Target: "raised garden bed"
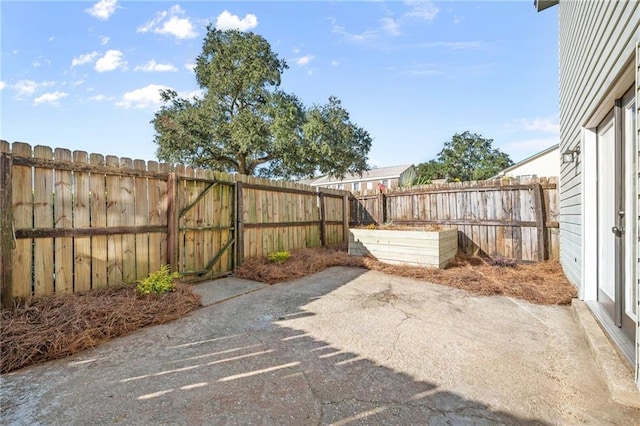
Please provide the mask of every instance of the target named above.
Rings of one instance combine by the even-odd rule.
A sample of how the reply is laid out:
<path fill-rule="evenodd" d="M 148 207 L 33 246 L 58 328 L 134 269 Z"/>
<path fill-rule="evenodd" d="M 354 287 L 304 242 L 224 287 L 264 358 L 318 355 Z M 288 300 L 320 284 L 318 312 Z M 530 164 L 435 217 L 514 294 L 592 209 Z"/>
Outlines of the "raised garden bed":
<path fill-rule="evenodd" d="M 457 252 L 457 229 L 432 230 L 376 229 L 356 229 L 350 229 L 349 248 L 349 254 L 357 256 L 371 255 L 379 261 L 391 264 L 404 264 L 416 266 L 422 266 L 444 268 L 450 260 L 454 258 Z"/>

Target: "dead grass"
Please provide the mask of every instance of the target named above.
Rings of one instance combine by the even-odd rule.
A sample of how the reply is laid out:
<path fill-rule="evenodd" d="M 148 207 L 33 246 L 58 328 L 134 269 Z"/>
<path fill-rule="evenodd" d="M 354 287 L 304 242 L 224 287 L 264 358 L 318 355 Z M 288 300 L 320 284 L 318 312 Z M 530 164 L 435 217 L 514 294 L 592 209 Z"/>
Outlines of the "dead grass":
<path fill-rule="evenodd" d="M 247 259 L 243 265 L 235 270 L 236 276 L 272 284 L 300 278 L 332 266 L 341 266 L 358 267 L 379 271 L 387 274 L 416 279 L 469 291 L 481 295 L 503 295 L 521 299 L 538 304 L 563 305 L 570 304 L 572 298 L 576 297 L 576 290 L 566 279 L 558 262 L 552 261 L 529 264 L 515 264 L 505 261 L 499 261 L 458 254 L 446 269 L 391 265 L 366 257 L 353 257 L 342 251 L 318 249 L 304 249 L 292 252 L 291 258 L 283 264 L 270 263 L 265 259 Z"/>
<path fill-rule="evenodd" d="M 181 317 L 200 306 L 200 301 L 188 285 L 178 284 L 176 291 L 159 296 L 153 295 L 142 296 L 136 293 L 135 287 L 129 286 L 96 290 L 80 295 L 57 296 L 27 300 L 17 303 L 13 309 L 2 310 L 0 328 L 0 373 L 6 373 L 30 365 L 49 360 L 62 358 L 95 346 L 114 337 L 121 336 L 146 326 L 165 323 Z"/>

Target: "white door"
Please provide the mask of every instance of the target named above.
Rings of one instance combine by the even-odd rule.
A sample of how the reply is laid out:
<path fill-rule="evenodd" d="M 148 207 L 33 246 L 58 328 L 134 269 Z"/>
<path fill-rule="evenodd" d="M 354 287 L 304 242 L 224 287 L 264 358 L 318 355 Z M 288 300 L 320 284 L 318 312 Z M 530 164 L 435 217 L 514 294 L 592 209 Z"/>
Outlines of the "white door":
<path fill-rule="evenodd" d="M 633 212 L 629 211 L 630 203 L 626 197 L 634 192 L 628 187 L 631 181 L 624 171 L 634 169 L 628 165 L 630 147 L 633 143 L 634 120 L 630 120 L 635 112 L 635 103 L 629 92 L 626 96 L 616 101 L 616 105 L 609 115 L 601 122 L 597 129 L 597 162 L 598 268 L 598 302 L 605 310 L 609 320 L 615 326 L 621 329 L 628 342 L 635 342 L 636 303 L 637 299 L 634 282 L 629 266 L 634 255 L 633 250 L 629 250 L 634 227 L 631 222 L 634 216 Z"/>

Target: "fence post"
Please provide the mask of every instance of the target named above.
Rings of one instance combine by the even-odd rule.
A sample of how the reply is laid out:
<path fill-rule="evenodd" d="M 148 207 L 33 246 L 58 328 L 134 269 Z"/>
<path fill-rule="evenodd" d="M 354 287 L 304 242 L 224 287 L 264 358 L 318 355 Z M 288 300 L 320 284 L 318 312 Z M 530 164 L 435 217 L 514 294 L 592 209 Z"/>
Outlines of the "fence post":
<path fill-rule="evenodd" d="M 11 306 L 13 300 L 12 275 L 12 254 L 14 237 L 13 232 L 12 187 L 11 171 L 12 165 L 12 159 L 11 154 L 7 152 L 2 152 L 0 158 L 0 193 L 0 281 L 2 307 L 7 307 Z M 0 149 L 3 151 L 9 146 L 4 141 L 0 141 L 3 145 Z"/>
<path fill-rule="evenodd" d="M 244 225 L 243 202 L 243 185 L 242 181 L 238 180 L 236 182 L 236 188 L 237 210 L 236 214 L 237 218 L 236 233 L 236 251 L 237 249 L 236 258 L 236 267 L 241 266 L 243 262 L 244 254 Z M 237 176 L 238 178 L 241 176 Z"/>
<path fill-rule="evenodd" d="M 350 202 L 348 194 L 344 194 L 343 197 L 343 243 L 348 245 L 349 239 L 349 233 L 350 211 Z"/>
<path fill-rule="evenodd" d="M 319 191 L 318 197 L 319 195 L 320 211 L 320 235 L 321 243 L 322 247 L 326 247 L 326 219 L 325 212 L 324 193 Z"/>
<path fill-rule="evenodd" d="M 379 190 L 378 194 L 377 195 L 377 213 L 376 222 L 379 224 L 383 224 L 387 221 L 385 215 L 386 211 L 385 204 L 385 196 L 382 190 Z"/>
<path fill-rule="evenodd" d="M 546 211 L 544 203 L 543 191 L 540 183 L 532 183 L 534 207 L 536 218 L 537 236 L 538 248 L 537 246 L 538 256 L 538 261 L 543 261 L 547 259 L 548 245 L 548 239 L 546 225 Z"/>
<path fill-rule="evenodd" d="M 167 246 L 167 262 L 170 266 L 171 271 L 175 272 L 178 271 L 177 257 L 178 253 L 178 218 L 177 181 L 178 179 L 176 171 L 169 172 L 167 183 L 167 194 L 168 200 L 167 211 L 168 217 L 167 221 L 168 225 Z"/>

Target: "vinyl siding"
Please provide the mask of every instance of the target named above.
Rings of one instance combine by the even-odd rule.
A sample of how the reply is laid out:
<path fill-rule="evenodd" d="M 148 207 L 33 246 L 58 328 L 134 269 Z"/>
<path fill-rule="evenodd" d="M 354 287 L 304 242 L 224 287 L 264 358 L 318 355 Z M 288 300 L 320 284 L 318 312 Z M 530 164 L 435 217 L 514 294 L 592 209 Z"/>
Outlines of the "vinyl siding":
<path fill-rule="evenodd" d="M 561 0 L 558 6 L 559 31 L 560 151 L 580 146 L 582 150 L 582 127 L 586 125 L 600 106 L 608 91 L 623 70 L 629 58 L 635 57 L 635 41 L 638 37 L 640 10 L 638 1 L 599 1 Z M 582 242 L 582 173 L 580 164 L 565 164 L 560 167 L 560 261 L 569 280 L 577 286 L 581 286 Z"/>

